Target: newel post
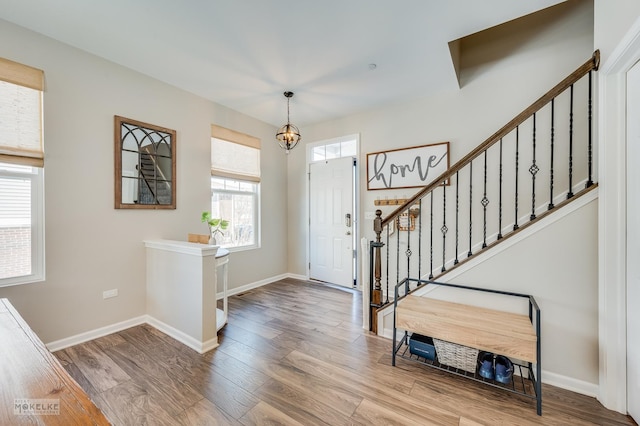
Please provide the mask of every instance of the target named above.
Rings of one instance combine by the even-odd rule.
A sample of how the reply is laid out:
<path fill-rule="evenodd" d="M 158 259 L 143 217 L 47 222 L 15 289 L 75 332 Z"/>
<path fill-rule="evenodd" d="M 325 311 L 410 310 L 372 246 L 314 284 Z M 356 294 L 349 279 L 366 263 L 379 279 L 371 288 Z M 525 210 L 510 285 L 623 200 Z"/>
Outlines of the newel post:
<path fill-rule="evenodd" d="M 382 297 L 381 284 L 381 248 L 383 245 L 381 241 L 381 234 L 383 229 L 382 224 L 382 211 L 379 209 L 375 211 L 376 217 L 373 223 L 374 231 L 376 235 L 376 240 L 374 246 L 374 286 L 371 297 L 371 317 L 372 331 L 377 333 L 377 309 L 381 304 Z"/>

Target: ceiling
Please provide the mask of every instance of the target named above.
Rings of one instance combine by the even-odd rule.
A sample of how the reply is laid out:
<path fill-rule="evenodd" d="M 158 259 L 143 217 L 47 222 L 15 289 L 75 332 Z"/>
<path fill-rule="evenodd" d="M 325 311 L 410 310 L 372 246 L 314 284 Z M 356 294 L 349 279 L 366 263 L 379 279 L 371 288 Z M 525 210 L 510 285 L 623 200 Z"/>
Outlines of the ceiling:
<path fill-rule="evenodd" d="M 557 0 L 516 1 L 512 0 L 269 0 L 105 0 L 0 0 L 0 18 L 17 24 L 130 68 L 276 126 L 286 123 L 286 100 L 282 94 L 286 89 L 296 93 L 291 100 L 291 121 L 300 127 L 390 104 L 428 96 L 440 91 L 457 90 L 458 86 L 449 51 L 448 42 L 561 2 Z"/>

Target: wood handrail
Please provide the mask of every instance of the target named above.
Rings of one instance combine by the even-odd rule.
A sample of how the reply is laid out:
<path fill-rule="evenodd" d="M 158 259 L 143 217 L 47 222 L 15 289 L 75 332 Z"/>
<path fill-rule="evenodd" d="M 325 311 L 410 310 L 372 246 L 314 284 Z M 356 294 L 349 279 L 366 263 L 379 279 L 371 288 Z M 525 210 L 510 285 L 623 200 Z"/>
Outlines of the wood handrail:
<path fill-rule="evenodd" d="M 536 112 L 546 105 L 552 100 L 592 70 L 598 70 L 600 62 L 600 50 L 595 50 L 591 58 L 579 67 L 576 70 L 524 110 L 499 130 L 483 142 L 426 186 L 412 197 L 404 204 L 396 209 L 382 220 L 381 226 L 384 227 L 394 220 L 404 211 L 410 206 L 442 184 L 444 181 L 449 179 L 464 167 L 493 145 L 520 125 Z"/>

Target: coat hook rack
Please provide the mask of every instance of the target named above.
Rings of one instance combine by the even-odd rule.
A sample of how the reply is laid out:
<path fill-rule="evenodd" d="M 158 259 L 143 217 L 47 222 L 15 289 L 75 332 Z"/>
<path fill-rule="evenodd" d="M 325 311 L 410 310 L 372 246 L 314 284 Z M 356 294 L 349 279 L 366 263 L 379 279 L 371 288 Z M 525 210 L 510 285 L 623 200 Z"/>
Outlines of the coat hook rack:
<path fill-rule="evenodd" d="M 374 200 L 374 205 L 378 206 L 393 205 L 402 205 L 406 203 L 409 199 L 405 198 L 398 198 L 390 199 L 387 198 L 383 199 L 378 199 Z"/>

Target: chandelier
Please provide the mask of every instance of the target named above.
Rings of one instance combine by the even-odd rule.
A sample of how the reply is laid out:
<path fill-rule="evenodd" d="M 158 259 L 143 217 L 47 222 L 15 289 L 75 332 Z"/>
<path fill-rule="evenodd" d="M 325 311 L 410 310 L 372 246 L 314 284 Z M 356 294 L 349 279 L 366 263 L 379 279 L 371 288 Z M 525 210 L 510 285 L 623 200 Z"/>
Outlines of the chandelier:
<path fill-rule="evenodd" d="M 298 143 L 302 139 L 298 128 L 294 125 L 290 123 L 289 116 L 289 102 L 291 97 L 293 97 L 294 93 L 290 91 L 285 91 L 284 95 L 287 99 L 287 124 L 283 125 L 278 131 L 276 135 L 276 139 L 277 139 L 281 148 L 285 149 L 285 152 L 288 154 L 290 150 L 294 148 Z"/>

